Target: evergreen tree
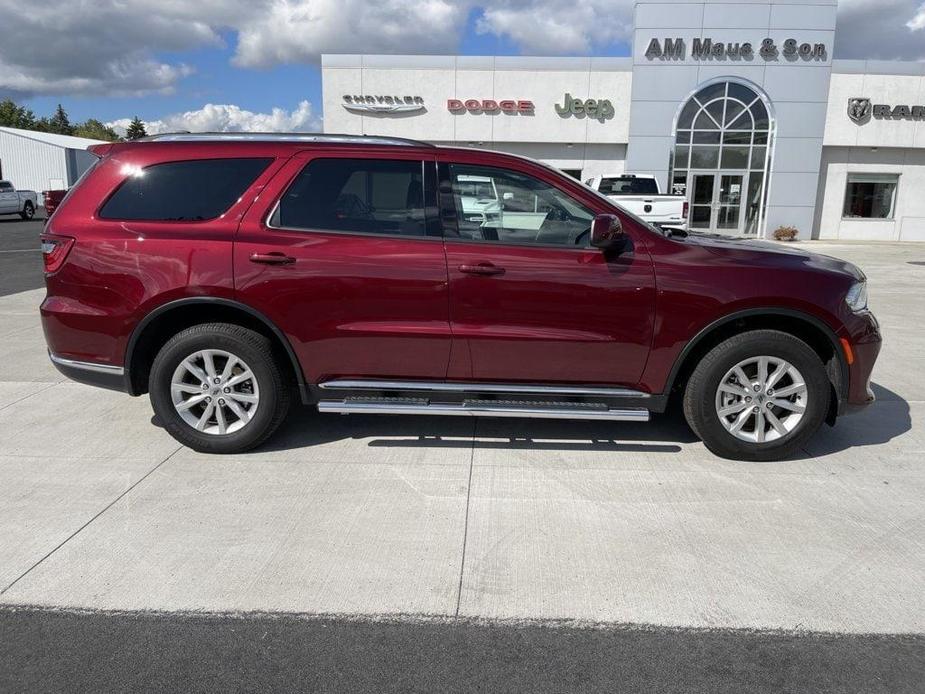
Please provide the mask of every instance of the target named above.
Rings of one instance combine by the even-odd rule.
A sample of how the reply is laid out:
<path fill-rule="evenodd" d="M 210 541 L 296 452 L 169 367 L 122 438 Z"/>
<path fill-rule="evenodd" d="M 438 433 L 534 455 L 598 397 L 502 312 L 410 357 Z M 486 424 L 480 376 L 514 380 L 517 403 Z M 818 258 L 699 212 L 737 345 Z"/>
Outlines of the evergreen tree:
<path fill-rule="evenodd" d="M 19 106 L 9 98 L 0 102 L 0 126 L 12 127 L 22 129 L 34 129 L 36 122 L 35 116 L 31 110 Z"/>
<path fill-rule="evenodd" d="M 135 116 L 127 129 L 126 136 L 127 140 L 135 140 L 148 135 L 144 124 L 139 117 Z"/>
<path fill-rule="evenodd" d="M 85 122 L 74 127 L 73 134 L 80 137 L 109 141 L 117 141 L 120 139 L 118 135 L 112 128 L 108 127 L 99 120 L 90 118 Z"/>
<path fill-rule="evenodd" d="M 67 114 L 61 104 L 58 104 L 54 115 L 48 121 L 49 132 L 65 135 L 72 135 L 74 130 L 70 122 Z"/>

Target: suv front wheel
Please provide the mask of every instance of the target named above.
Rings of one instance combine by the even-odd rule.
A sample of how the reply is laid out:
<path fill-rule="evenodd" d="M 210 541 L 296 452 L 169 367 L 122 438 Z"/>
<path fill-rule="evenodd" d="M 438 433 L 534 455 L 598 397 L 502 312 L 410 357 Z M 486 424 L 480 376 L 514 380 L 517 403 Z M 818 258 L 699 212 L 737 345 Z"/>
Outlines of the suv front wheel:
<path fill-rule="evenodd" d="M 711 451 L 725 458 L 755 461 L 778 460 L 792 455 L 818 430 L 827 413 L 830 399 L 830 385 L 825 368 L 818 354 L 803 341 L 789 334 L 772 330 L 757 330 L 734 336 L 714 347 L 697 365 L 687 385 L 684 397 L 684 412 L 689 425 Z"/>
<path fill-rule="evenodd" d="M 149 388 L 153 409 L 168 432 L 181 443 L 197 451 L 209 453 L 236 453 L 256 447 L 274 433 L 285 417 L 290 404 L 290 390 L 274 357 L 271 341 L 257 332 L 233 324 L 214 323 L 193 326 L 172 337 L 157 354 L 151 370 Z"/>

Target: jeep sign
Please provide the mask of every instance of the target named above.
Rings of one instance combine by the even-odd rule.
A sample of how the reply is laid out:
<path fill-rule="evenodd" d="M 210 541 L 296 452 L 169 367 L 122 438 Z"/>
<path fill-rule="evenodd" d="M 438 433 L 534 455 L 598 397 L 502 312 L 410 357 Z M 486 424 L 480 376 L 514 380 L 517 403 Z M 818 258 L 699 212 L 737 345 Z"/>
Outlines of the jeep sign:
<path fill-rule="evenodd" d="M 602 122 L 613 117 L 615 112 L 611 101 L 606 99 L 602 100 L 589 99 L 585 100 L 572 97 L 570 93 L 565 93 L 563 104 L 555 104 L 555 110 L 560 116 L 567 117 L 572 116 L 581 117 L 585 115 L 591 118 L 594 118 Z"/>

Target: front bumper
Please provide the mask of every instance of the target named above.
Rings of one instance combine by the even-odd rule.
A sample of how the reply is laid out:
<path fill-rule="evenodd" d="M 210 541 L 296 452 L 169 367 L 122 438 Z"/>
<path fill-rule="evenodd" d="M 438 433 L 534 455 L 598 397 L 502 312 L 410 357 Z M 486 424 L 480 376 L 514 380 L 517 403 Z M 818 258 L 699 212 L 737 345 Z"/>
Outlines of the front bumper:
<path fill-rule="evenodd" d="M 849 366 L 849 383 L 845 411 L 849 413 L 858 411 L 872 404 L 876 398 L 871 386 L 871 375 L 882 345 L 882 339 L 876 318 L 871 313 L 867 312 L 858 317 L 864 322 L 861 329 L 854 332 L 848 340 L 853 358 L 853 362 Z"/>

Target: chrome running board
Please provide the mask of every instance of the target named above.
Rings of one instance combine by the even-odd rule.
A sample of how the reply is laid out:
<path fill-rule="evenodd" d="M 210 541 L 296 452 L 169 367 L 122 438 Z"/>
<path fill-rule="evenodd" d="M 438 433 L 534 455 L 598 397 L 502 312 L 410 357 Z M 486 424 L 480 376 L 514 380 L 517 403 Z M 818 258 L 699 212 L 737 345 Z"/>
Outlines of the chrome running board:
<path fill-rule="evenodd" d="M 506 417 L 585 420 L 596 420 L 648 422 L 650 415 L 649 411 L 644 409 L 608 409 L 606 405 L 562 403 L 543 403 L 508 401 L 489 401 L 467 400 L 459 404 L 447 403 L 432 404 L 425 399 L 399 398 L 377 400 L 364 398 L 348 399 L 339 400 L 321 400 L 318 404 L 318 411 L 326 413 L 357 414 L 384 414 Z"/>
<path fill-rule="evenodd" d="M 428 381 L 397 381 L 375 380 L 337 379 L 319 383 L 318 387 L 323 390 L 368 391 L 406 391 L 448 393 L 487 393 L 553 395 L 573 397 L 627 398 L 648 398 L 649 394 L 625 388 L 582 386 L 577 387 L 556 385 L 485 383 Z"/>

